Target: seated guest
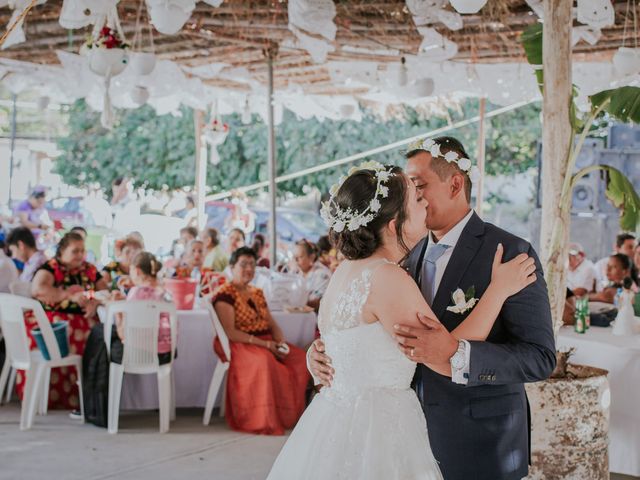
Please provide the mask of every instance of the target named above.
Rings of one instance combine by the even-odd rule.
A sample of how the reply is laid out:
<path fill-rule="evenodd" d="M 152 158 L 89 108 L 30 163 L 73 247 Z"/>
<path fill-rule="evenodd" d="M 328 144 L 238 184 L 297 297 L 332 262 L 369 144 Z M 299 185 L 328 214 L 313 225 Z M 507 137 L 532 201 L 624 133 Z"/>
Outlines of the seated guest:
<path fill-rule="evenodd" d="M 228 254 L 230 255 L 238 249 L 245 246 L 246 239 L 244 231 L 238 228 L 234 228 L 230 230 L 227 238 L 228 246 Z"/>
<path fill-rule="evenodd" d="M 587 293 L 595 291 L 596 271 L 594 265 L 590 260 L 586 258 L 583 247 L 578 243 L 571 243 L 569 246 L 569 266 L 567 280 L 567 286 L 576 296 L 580 297 Z"/>
<path fill-rule="evenodd" d="M 607 278 L 609 282 L 607 286 L 600 292 L 589 294 L 589 300 L 613 304 L 618 289 L 622 287 L 625 278 L 630 277 L 631 271 L 631 261 L 628 256 L 619 253 L 610 256 L 607 268 Z"/>
<path fill-rule="evenodd" d="M 203 231 L 201 236 L 206 251 L 206 255 L 204 259 L 203 267 L 218 272 L 223 272 L 228 264 L 228 258 L 220 245 L 219 232 L 214 228 L 208 228 Z"/>
<path fill-rule="evenodd" d="M 104 266 L 102 273 L 111 290 L 115 290 L 122 288 L 126 292 L 133 285 L 129 275 L 131 262 L 137 253 L 143 250 L 143 245 L 136 237 L 130 236 L 126 236 L 120 243 L 120 255 L 113 261 Z"/>
<path fill-rule="evenodd" d="M 17 268 L 13 261 L 5 252 L 4 248 L 0 248 L 0 293 L 10 293 L 10 284 L 19 278 L 19 273 Z"/>
<path fill-rule="evenodd" d="M 336 251 L 330 241 L 329 237 L 326 235 L 320 237 L 316 245 L 318 250 L 318 260 L 324 265 L 331 270 L 332 274 L 337 268 L 338 264 Z"/>
<path fill-rule="evenodd" d="M 155 256 L 148 252 L 138 252 L 132 261 L 130 274 L 133 285 L 126 297 L 126 301 L 135 300 L 145 300 L 162 301 L 166 300 L 167 292 L 159 285 L 157 276 L 163 265 L 157 260 Z M 161 314 L 158 335 L 158 354 L 161 364 L 170 362 L 171 342 L 171 334 L 169 316 L 166 314 Z M 120 317 L 116 319 L 116 329 L 119 340 L 124 343 L 124 321 L 126 320 Z M 121 363 L 121 358 L 112 356 L 112 362 Z"/>
<path fill-rule="evenodd" d="M 304 239 L 295 244 L 294 255 L 298 273 L 304 278 L 304 284 L 308 294 L 307 305 L 312 308 L 317 312 L 321 299 L 325 292 L 329 283 L 331 276 L 331 272 L 328 268 L 318 261 L 318 258 L 315 245 Z"/>
<path fill-rule="evenodd" d="M 632 259 L 634 254 L 635 240 L 634 234 L 622 233 L 617 235 L 614 245 L 614 249 L 613 254 L 622 254 Z M 607 277 L 607 270 L 610 257 L 608 256 L 598 261 L 595 265 L 597 276 L 596 291 L 601 291 L 609 284 L 609 280 Z"/>
<path fill-rule="evenodd" d="M 85 261 L 85 249 L 83 237 L 77 233 L 70 232 L 64 235 L 58 244 L 55 257 L 43 264 L 34 276 L 32 287 L 33 296 L 41 302 L 48 318 L 51 322 L 62 321 L 68 322 L 69 353 L 82 355 L 86 341 L 92 326 L 97 321 L 95 313 L 98 303 L 93 296 L 94 291 L 107 289 L 107 284 L 95 266 Z M 52 369 L 49 403 L 51 408 L 60 408 L 75 409 L 79 408 L 78 393 L 76 382 L 76 372 L 70 367 Z M 32 315 L 25 315 L 31 350 L 37 346 L 31 336 L 31 329 L 38 325 Z M 21 398 L 25 387 L 25 377 L 19 371 L 16 382 L 16 389 Z"/>
<path fill-rule="evenodd" d="M 70 232 L 74 232 L 78 233 L 83 236 L 84 241 L 85 239 L 85 244 L 87 244 L 87 240 L 88 234 L 87 230 L 84 227 L 76 225 L 69 230 Z M 93 263 L 95 263 L 96 259 L 94 252 L 90 250 L 87 250 L 86 258 L 88 262 Z"/>
<path fill-rule="evenodd" d="M 300 349 L 287 343 L 281 329 L 270 314 L 262 290 L 250 285 L 255 273 L 257 256 L 252 248 L 242 247 L 232 254 L 230 261 L 233 277 L 232 281 L 220 287 L 213 301 L 216 312 L 230 341 L 232 359 L 228 376 L 225 417 L 229 426 L 235 430 L 258 434 L 281 435 L 294 426 L 305 408 L 305 392 L 309 376 L 306 367 L 305 353 Z M 217 338 L 213 347 L 220 358 L 226 358 Z"/>
<path fill-rule="evenodd" d="M 46 188 L 42 186 L 35 186 L 29 197 L 18 205 L 16 210 L 21 226 L 28 228 L 37 236 L 44 231 L 54 226 L 45 207 L 46 201 Z"/>
<path fill-rule="evenodd" d="M 633 262 L 635 269 L 636 274 L 635 277 L 637 277 L 633 280 L 635 281 L 636 285 L 640 286 L 640 241 L 639 241 L 635 248 L 634 253 Z"/>
<path fill-rule="evenodd" d="M 176 268 L 175 277 L 183 278 L 187 278 L 191 277 L 194 269 L 198 268 L 201 274 L 202 272 L 205 258 L 204 247 L 204 242 L 200 240 L 196 239 L 189 242 L 186 246 L 182 261 L 178 267 Z"/>
<path fill-rule="evenodd" d="M 13 258 L 16 258 L 25 264 L 19 278 L 23 282 L 31 282 L 36 272 L 47 260 L 47 258 L 44 253 L 36 248 L 36 240 L 30 229 L 26 227 L 17 227 L 11 231 L 7 237 L 6 242 L 11 252 Z"/>
<path fill-rule="evenodd" d="M 258 233 L 254 235 L 252 247 L 256 253 L 258 259 L 257 264 L 258 267 L 270 268 L 270 260 L 264 255 L 268 255 L 268 252 L 266 248 L 266 240 L 264 235 Z"/>

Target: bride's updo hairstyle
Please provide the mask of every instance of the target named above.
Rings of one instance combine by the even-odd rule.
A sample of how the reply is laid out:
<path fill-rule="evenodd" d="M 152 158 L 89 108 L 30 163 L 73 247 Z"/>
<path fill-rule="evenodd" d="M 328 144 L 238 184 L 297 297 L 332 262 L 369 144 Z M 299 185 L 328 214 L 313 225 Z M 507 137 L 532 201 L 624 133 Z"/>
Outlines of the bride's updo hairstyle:
<path fill-rule="evenodd" d="M 393 174 L 384 182 L 384 186 L 388 187 L 388 196 L 380 199 L 380 208 L 374 215 L 372 220 L 366 224 L 352 231 L 345 227 L 339 232 L 331 228 L 329 235 L 331 243 L 349 260 L 365 259 L 372 255 L 382 244 L 382 232 L 389 222 L 395 219 L 398 243 L 408 254 L 409 250 L 403 239 L 403 225 L 407 217 L 406 210 L 406 203 L 407 189 L 406 178 L 401 168 L 396 166 L 385 166 L 386 170 Z M 340 209 L 361 212 L 365 211 L 376 194 L 378 183 L 375 170 L 363 169 L 353 173 L 346 178 L 334 196 L 333 201 Z"/>

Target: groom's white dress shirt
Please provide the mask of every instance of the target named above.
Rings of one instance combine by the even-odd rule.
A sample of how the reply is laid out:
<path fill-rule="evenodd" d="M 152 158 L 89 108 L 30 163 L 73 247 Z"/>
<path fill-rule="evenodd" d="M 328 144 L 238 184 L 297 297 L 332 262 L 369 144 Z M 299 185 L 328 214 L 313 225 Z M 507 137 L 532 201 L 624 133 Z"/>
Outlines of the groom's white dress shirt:
<path fill-rule="evenodd" d="M 447 266 L 463 231 L 473 214 L 473 210 L 470 210 L 466 216 L 459 222 L 437 242 L 431 233 L 430 238 L 424 258 L 426 259 L 431 248 L 437 243 L 449 246 L 446 250 L 435 262 L 436 268 L 434 282 L 435 283 L 434 292 L 437 292 Z M 465 355 L 466 359 L 464 368 L 460 369 L 456 369 L 452 367 L 452 382 L 466 385 L 468 381 L 470 358 L 470 353 L 471 345 L 465 340 L 462 341 L 466 343 Z"/>

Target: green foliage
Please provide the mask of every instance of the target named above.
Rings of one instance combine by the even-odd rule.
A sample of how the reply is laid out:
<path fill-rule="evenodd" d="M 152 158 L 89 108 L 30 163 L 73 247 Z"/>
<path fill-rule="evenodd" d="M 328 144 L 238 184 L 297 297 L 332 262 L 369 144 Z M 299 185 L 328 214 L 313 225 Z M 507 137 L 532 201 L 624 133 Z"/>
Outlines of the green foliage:
<path fill-rule="evenodd" d="M 155 190 L 180 188 L 193 185 L 195 180 L 195 142 L 193 110 L 182 107 L 180 116 L 157 116 L 149 106 L 118 112 L 118 123 L 111 132 L 100 128 L 99 115 L 89 110 L 83 101 L 72 105 L 69 117 L 69 134 L 58 142 L 63 154 L 56 161 L 55 169 L 69 184 L 81 186 L 96 182 L 106 189 L 117 176 L 129 176 L 139 186 Z M 276 129 L 276 150 L 278 175 L 294 172 L 371 149 L 405 138 L 417 135 L 478 114 L 478 100 L 470 99 L 462 104 L 459 110 L 450 110 L 448 119 L 423 114 L 408 108 L 396 119 L 386 121 L 367 113 L 361 122 L 339 121 L 299 120 L 291 112 L 285 111 L 283 122 Z M 221 161 L 217 166 L 209 165 L 207 183 L 210 192 L 214 193 L 267 180 L 267 127 L 256 115 L 251 125 L 243 125 L 238 114 L 222 118 L 230 127 L 230 132 L 224 144 L 219 147 Z M 486 169 L 489 175 L 521 173 L 536 165 L 536 145 L 540 135 L 539 106 L 533 104 L 486 120 Z M 341 166 L 279 184 L 279 192 L 301 193 L 306 186 L 315 187 L 325 192 L 348 167 Z M 473 160 L 477 151 L 477 124 L 447 133 L 460 139 Z M 396 149 L 371 157 L 379 162 L 403 165 L 403 149 Z"/>
<path fill-rule="evenodd" d="M 640 87 L 625 86 L 615 89 L 603 91 L 593 95 L 590 98 L 592 105 L 592 111 L 596 111 L 600 107 L 604 105 L 604 109 L 609 115 L 622 122 L 629 122 L 640 123 Z"/>
<path fill-rule="evenodd" d="M 534 23 L 527 28 L 523 33 L 520 40 L 523 46 L 528 61 L 536 70 L 535 72 L 539 88 L 542 92 L 544 80 L 542 67 L 543 61 L 543 27 L 541 23 Z"/>
<path fill-rule="evenodd" d="M 621 210 L 620 226 L 625 231 L 640 231 L 640 199 L 633 186 L 624 174 L 612 167 L 608 166 L 601 166 L 599 167 L 607 172 L 607 185 L 605 194 L 612 204 Z"/>

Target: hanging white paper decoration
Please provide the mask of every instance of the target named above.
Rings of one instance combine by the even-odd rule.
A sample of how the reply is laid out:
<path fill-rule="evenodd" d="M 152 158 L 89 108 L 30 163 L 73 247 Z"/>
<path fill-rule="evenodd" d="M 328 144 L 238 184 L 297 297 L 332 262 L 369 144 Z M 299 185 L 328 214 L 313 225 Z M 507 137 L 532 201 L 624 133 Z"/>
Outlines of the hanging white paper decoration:
<path fill-rule="evenodd" d="M 300 47 L 308 51 L 315 63 L 325 63 L 328 53 L 336 50 L 332 43 L 335 39 L 337 28 L 333 20 L 336 14 L 336 8 L 332 0 L 289 0 L 288 7 L 289 30 L 293 32 Z"/>
<path fill-rule="evenodd" d="M 151 22 L 159 32 L 168 35 L 173 35 L 179 32 L 190 17 L 195 7 L 195 0 L 146 0 Z"/>
<path fill-rule="evenodd" d="M 440 62 L 451 59 L 457 54 L 458 50 L 457 44 L 442 35 L 433 28 L 423 27 L 418 27 L 418 32 L 423 36 L 423 40 L 419 48 L 419 57 L 434 62 Z"/>
<path fill-rule="evenodd" d="M 103 22 L 109 11 L 116 7 L 118 0 L 64 0 L 59 19 L 59 23 L 63 28 L 70 29 L 79 29 L 102 21 Z"/>
<path fill-rule="evenodd" d="M 12 15 L 6 27 L 6 31 L 12 26 L 29 6 L 31 2 L 30 0 L 15 0 L 11 1 L 5 1 L 3 5 L 1 1 L 0 6 L 9 6 L 13 11 Z M 21 19 L 9 36 L 5 40 L 4 44 L 2 46 L 3 50 L 12 46 L 26 41 L 26 37 L 23 29 L 24 19 Z M 38 0 L 35 5 L 40 5 L 46 2 L 46 0 Z"/>
<path fill-rule="evenodd" d="M 142 106 L 149 100 L 150 94 L 147 88 L 142 86 L 135 86 L 130 94 L 132 101 L 138 106 Z"/>
<path fill-rule="evenodd" d="M 600 29 L 605 27 L 614 25 L 615 17 L 615 12 L 611 0 L 577 0 L 577 19 L 580 23 L 589 25 L 594 28 Z"/>
<path fill-rule="evenodd" d="M 129 56 L 129 62 L 130 68 L 135 75 L 144 76 L 148 75 L 152 73 L 155 67 L 156 63 L 156 58 L 154 54 L 149 52 L 131 52 Z"/>
<path fill-rule="evenodd" d="M 631 75 L 636 73 L 640 73 L 640 49 L 625 47 L 620 47 L 615 53 L 612 59 L 613 64 L 617 73 L 623 76 Z"/>
<path fill-rule="evenodd" d="M 451 5 L 461 14 L 472 14 L 476 13 L 486 4 L 487 0 L 450 0 Z"/>
<path fill-rule="evenodd" d="M 462 18 L 460 14 L 456 12 L 452 12 L 443 8 L 448 4 L 447 0 L 406 0 L 407 7 L 413 16 L 416 26 L 429 25 L 436 23 L 442 23 L 448 28 L 452 30 L 458 30 L 462 28 L 463 24 Z"/>

